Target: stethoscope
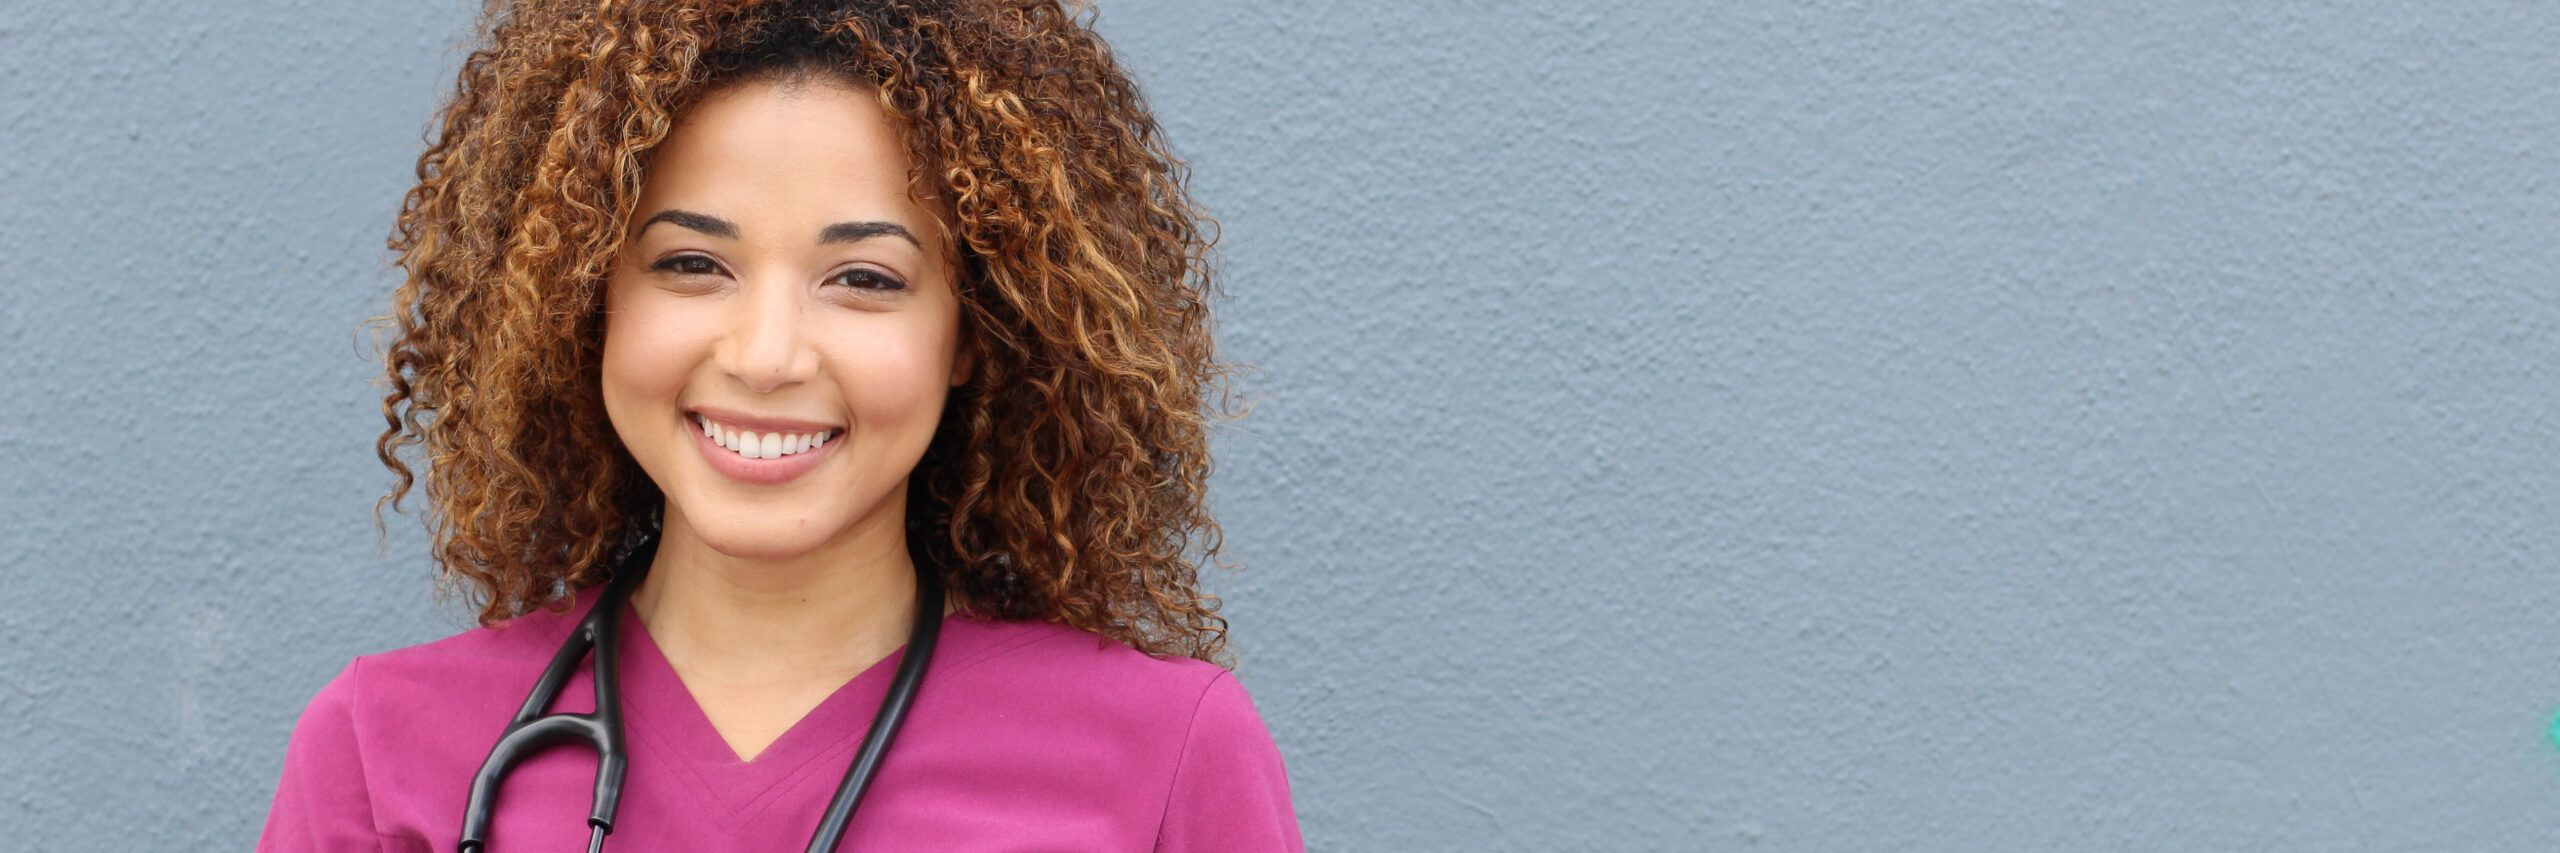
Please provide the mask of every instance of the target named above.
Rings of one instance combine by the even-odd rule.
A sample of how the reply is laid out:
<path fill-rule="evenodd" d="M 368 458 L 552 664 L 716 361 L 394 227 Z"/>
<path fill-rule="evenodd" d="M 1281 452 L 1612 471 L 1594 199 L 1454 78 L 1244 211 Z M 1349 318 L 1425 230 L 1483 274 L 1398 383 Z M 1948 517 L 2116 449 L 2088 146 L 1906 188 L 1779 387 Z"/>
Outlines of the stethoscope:
<path fill-rule="evenodd" d="M 459 848 L 462 853 L 485 853 L 491 808 L 501 781 L 514 764 L 549 747 L 581 740 L 596 749 L 598 760 L 590 818 L 590 853 L 599 853 L 613 825 L 626 767 L 616 664 L 618 618 L 624 602 L 649 565 L 657 545 L 652 535 L 622 560 L 599 598 L 554 655 L 532 691 L 475 776 L 467 802 Z M 919 687 L 937 639 L 944 594 L 927 561 L 916 560 L 917 596 L 914 626 L 894 680 L 807 850 L 811 853 L 832 852 L 876 772 Z M 544 714 L 588 651 L 593 651 L 594 712 L 589 714 Z"/>

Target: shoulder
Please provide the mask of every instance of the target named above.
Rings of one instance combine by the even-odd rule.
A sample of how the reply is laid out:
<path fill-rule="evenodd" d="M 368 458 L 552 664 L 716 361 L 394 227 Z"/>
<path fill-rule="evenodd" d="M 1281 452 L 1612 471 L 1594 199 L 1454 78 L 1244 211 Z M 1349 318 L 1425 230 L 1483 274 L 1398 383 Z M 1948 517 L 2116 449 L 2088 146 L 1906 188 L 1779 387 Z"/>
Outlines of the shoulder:
<path fill-rule="evenodd" d="M 376 813 L 396 814 L 419 800 L 453 800 L 538 673 L 596 595 L 592 589 L 571 598 L 567 612 L 540 610 L 499 626 L 471 628 L 437 640 L 356 657 L 314 693 L 294 727 L 259 850 L 266 851 L 374 849 Z M 561 701 L 564 708 L 588 699 L 574 688 Z"/>
<path fill-rule="evenodd" d="M 397 779 L 425 759 L 413 748 L 417 740 L 443 737 L 453 730 L 452 721 L 471 718 L 466 712 L 503 697 L 456 688 L 476 682 L 521 679 L 521 670 L 542 665 L 541 653 L 527 651 L 566 635 L 568 620 L 563 614 L 536 613 L 497 628 L 476 628 L 431 642 L 355 658 L 318 689 L 305 706 L 289 738 L 275 792 L 258 847 L 262 851 L 376 849 L 380 839 L 376 817 L 385 792 L 372 783 L 379 778 Z M 407 720 L 430 721 L 424 726 L 400 726 Z"/>
<path fill-rule="evenodd" d="M 1162 762 L 1168 769 L 1198 717 L 1206 714 L 1218 723 L 1235 723 L 1238 712 L 1258 728 L 1259 720 L 1234 677 L 1221 666 L 1189 658 L 1150 656 L 1110 638 L 1064 625 L 957 617 L 945 622 L 945 635 L 918 701 L 942 700 L 986 730 L 1018 731 L 1051 747 L 1071 740 L 1109 749 L 1141 763 Z"/>
<path fill-rule="evenodd" d="M 350 663 L 319 690 L 306 706 L 290 735 L 278 781 L 257 850 L 264 851 L 371 849 L 375 843 L 373 813 L 354 716 L 360 690 L 358 664 Z"/>
<path fill-rule="evenodd" d="M 948 720 L 964 720 L 973 738 L 1005 747 L 997 751 L 1021 769 L 1033 755 L 1058 759 L 1063 779 L 1115 778 L 1115 796 L 1127 796 L 1155 830 L 1158 850 L 1301 850 L 1284 763 L 1249 693 L 1233 673 L 1214 664 L 1187 658 L 1157 658 L 1093 633 L 1055 624 L 972 620 L 947 623 L 958 629 L 950 658 L 938 660 L 925 690 L 933 692 L 935 679 L 945 679 Z"/>
<path fill-rule="evenodd" d="M 1228 673 L 1209 683 L 1191 715 L 1166 796 L 1157 837 L 1156 850 L 1247 850 L 1302 851 L 1304 847 L 1295 815 L 1285 763 L 1245 688 Z"/>
<path fill-rule="evenodd" d="M 531 662 L 538 665 L 546 662 L 599 596 L 600 588 L 590 588 L 574 593 L 552 609 L 540 609 L 496 626 L 470 628 L 439 639 L 358 657 L 356 661 L 374 679 L 420 671 L 463 670 L 492 667 L 505 668 Z"/>
<path fill-rule="evenodd" d="M 461 685 L 490 680 L 515 685 L 522 670 L 541 668 L 595 596 L 591 589 L 571 597 L 567 612 L 538 611 L 498 626 L 471 628 L 437 640 L 355 657 L 314 694 L 297 725 L 297 739 L 309 728 L 316 736 L 342 732 L 349 740 L 358 735 L 371 710 L 387 705 L 405 711 L 426 696 L 452 696 Z"/>
<path fill-rule="evenodd" d="M 406 718 L 443 717 L 478 720 L 490 706 L 509 707 L 521 701 L 525 691 L 597 597 L 597 588 L 576 592 L 565 601 L 567 608 L 536 610 L 499 625 L 466 629 L 439 639 L 356 657 L 340 679 L 350 682 L 343 697 L 360 723 L 387 713 Z"/>
<path fill-rule="evenodd" d="M 991 681 L 1017 686 L 1002 692 L 1045 704 L 1076 704 L 1096 713 L 1153 718 L 1187 718 L 1214 684 L 1233 681 L 1228 671 L 1214 664 L 1189 658 L 1151 656 L 1108 637 L 1054 623 L 990 620 L 972 616 L 954 616 L 945 626 L 957 643 L 948 643 L 949 657 L 937 661 L 933 678 L 948 677 L 979 686 Z"/>
<path fill-rule="evenodd" d="M 355 758 L 368 751 L 409 747 L 408 736 L 421 729 L 433 731 L 433 726 L 402 725 L 386 729 L 386 723 L 483 721 L 491 708 L 500 709 L 499 721 L 524 691 L 595 596 L 591 590 L 572 597 L 568 612 L 538 611 L 495 627 L 475 627 L 432 641 L 355 657 L 315 693 L 304 711 L 293 737 L 297 744 L 308 741 Z M 386 736 L 400 741 L 384 746 Z"/>
<path fill-rule="evenodd" d="M 317 691 L 304 711 L 302 726 L 320 725 L 336 720 L 362 720 L 367 708 L 389 701 L 404 701 L 423 684 L 432 692 L 446 692 L 458 682 L 543 665 L 595 597 L 594 589 L 572 595 L 566 612 L 545 610 L 525 615 L 498 626 L 467 629 L 436 640 L 355 657 Z"/>

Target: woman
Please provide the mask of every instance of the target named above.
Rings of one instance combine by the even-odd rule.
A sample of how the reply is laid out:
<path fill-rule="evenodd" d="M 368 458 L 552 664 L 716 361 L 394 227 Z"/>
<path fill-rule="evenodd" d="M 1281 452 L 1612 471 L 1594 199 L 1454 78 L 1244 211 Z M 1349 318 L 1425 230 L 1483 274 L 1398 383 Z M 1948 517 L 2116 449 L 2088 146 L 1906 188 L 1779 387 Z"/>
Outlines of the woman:
<path fill-rule="evenodd" d="M 1223 667 L 1225 627 L 1185 551 L 1217 552 L 1217 526 L 1203 508 L 1209 392 L 1226 377 L 1207 332 L 1203 220 L 1140 97 L 1095 35 L 1053 2 L 520 3 L 492 11 L 489 42 L 469 58 L 390 242 L 408 276 L 396 294 L 380 457 L 396 476 L 393 507 L 416 481 L 402 451 L 422 446 L 436 560 L 479 606 L 482 627 L 443 640 L 357 659 L 317 694 L 295 729 L 261 850 L 455 850 L 475 773 L 588 610 L 614 614 L 625 775 L 606 846 L 618 851 L 800 849 L 809 844 L 894 680 L 924 606 L 940 612 L 918 690 L 841 839 L 845 849 L 1300 849 L 1282 761 L 1246 693 Z M 598 753 L 576 744 L 532 753 L 495 787 L 485 835 L 491 851 L 585 849 Z M 541 712 L 596 711 L 591 670 L 583 664 Z"/>

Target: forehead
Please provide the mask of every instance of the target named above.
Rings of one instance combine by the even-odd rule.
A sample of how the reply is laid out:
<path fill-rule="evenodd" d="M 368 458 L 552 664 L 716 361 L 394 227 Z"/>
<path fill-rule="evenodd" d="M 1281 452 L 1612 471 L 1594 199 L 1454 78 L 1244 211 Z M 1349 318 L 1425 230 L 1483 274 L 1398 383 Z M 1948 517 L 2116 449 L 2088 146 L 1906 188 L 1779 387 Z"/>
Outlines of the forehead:
<path fill-rule="evenodd" d="M 941 231 L 932 214 L 907 195 L 911 162 L 905 142 L 871 91 L 825 79 L 791 83 L 746 81 L 710 92 L 679 117 L 668 138 L 652 152 L 634 218 L 671 206 L 699 210 L 735 221 L 749 240 L 770 229 L 804 230 L 809 223 L 857 218 L 897 220 L 921 235 Z"/>

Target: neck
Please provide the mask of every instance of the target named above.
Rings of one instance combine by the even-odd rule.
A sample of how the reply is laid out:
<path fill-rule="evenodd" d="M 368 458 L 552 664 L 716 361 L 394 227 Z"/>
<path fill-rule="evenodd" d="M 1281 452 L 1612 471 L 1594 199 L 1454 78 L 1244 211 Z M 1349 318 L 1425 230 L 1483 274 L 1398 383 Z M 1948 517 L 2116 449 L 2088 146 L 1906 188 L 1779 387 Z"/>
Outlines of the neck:
<path fill-rule="evenodd" d="M 775 557 L 732 555 L 714 549 L 669 505 L 659 548 L 631 603 L 655 643 L 680 668 L 751 681 L 779 681 L 809 678 L 848 678 L 904 644 L 914 622 L 916 579 L 900 513 L 880 513 L 808 553 Z"/>

